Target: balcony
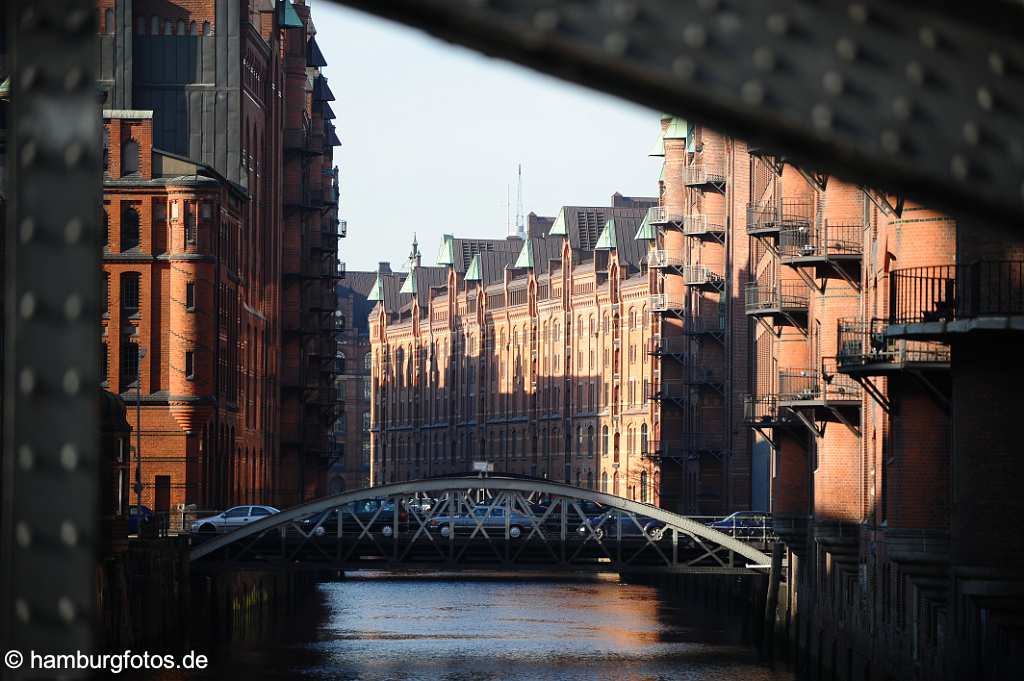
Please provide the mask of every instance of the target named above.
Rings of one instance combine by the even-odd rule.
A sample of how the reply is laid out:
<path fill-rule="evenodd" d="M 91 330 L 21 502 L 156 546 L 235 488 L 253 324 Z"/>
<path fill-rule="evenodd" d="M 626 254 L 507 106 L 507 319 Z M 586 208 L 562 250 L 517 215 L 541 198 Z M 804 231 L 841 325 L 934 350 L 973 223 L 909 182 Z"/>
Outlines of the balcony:
<path fill-rule="evenodd" d="M 822 358 L 822 369 L 800 368 L 781 369 L 778 376 L 778 403 L 780 407 L 859 407 L 861 403 L 862 388 L 851 377 L 838 373 L 835 358 Z"/>
<path fill-rule="evenodd" d="M 684 218 L 683 210 L 671 211 L 666 206 L 655 206 L 648 209 L 648 221 L 651 225 L 660 226 L 671 224 L 680 224 Z"/>
<path fill-rule="evenodd" d="M 723 380 L 721 367 L 697 365 L 691 362 L 687 367 L 685 380 L 690 386 L 709 388 L 713 388 L 719 390 L 723 389 Z"/>
<path fill-rule="evenodd" d="M 794 415 L 788 410 L 779 407 L 777 395 L 762 395 L 746 394 L 744 398 L 744 422 L 749 426 L 755 428 L 772 428 L 792 425 L 796 420 Z"/>
<path fill-rule="evenodd" d="M 339 220 L 337 224 L 337 233 L 339 238 L 345 238 L 347 235 L 347 220 Z"/>
<path fill-rule="evenodd" d="M 838 325 L 837 371 L 852 376 L 876 376 L 891 375 L 901 371 L 948 371 L 950 367 L 950 347 L 934 341 L 922 341 L 894 338 L 886 336 L 887 321 L 880 319 L 865 321 L 850 319 L 840 319 Z"/>
<path fill-rule="evenodd" d="M 791 225 L 780 230 L 779 245 L 780 261 L 791 265 L 814 264 L 829 261 L 846 261 L 859 263 L 863 255 L 863 236 L 864 226 L 861 222 L 835 223 L 827 221 L 820 227 L 803 225 L 795 226 Z"/>
<path fill-rule="evenodd" d="M 725 282 L 722 276 L 703 265 L 684 265 L 679 268 L 681 274 L 686 285 L 707 291 L 720 292 L 724 290 L 725 286 Z"/>
<path fill-rule="evenodd" d="M 975 332 L 1024 332 L 1024 260 L 1004 260 L 999 261 L 977 261 L 967 265 L 930 266 L 897 270 L 890 273 L 890 318 L 884 333 L 889 337 L 929 339 L 942 339 L 951 334 Z"/>
<path fill-rule="evenodd" d="M 685 235 L 697 238 L 704 238 L 708 237 L 717 239 L 721 239 L 725 232 L 725 217 L 720 215 L 695 214 L 685 216 L 682 223 L 683 231 Z"/>
<path fill-rule="evenodd" d="M 683 334 L 696 337 L 709 336 L 720 340 L 724 337 L 725 331 L 725 320 L 722 316 L 704 317 L 699 317 L 689 316 L 684 319 L 683 328 Z"/>
<path fill-rule="evenodd" d="M 809 231 L 814 221 L 814 203 L 808 200 L 788 199 L 783 199 L 763 204 L 747 204 L 747 233 L 752 236 L 761 236 L 778 235 L 782 229 L 791 229 L 802 228 Z"/>
<path fill-rule="evenodd" d="M 806 326 L 806 317 L 808 312 L 809 298 L 808 288 L 803 281 L 781 281 L 766 285 L 750 284 L 745 289 L 745 311 L 748 316 L 759 318 L 765 317 L 772 318 L 776 325 Z"/>
<path fill-rule="evenodd" d="M 684 309 L 685 302 L 683 296 L 678 296 L 663 294 L 656 294 L 649 297 L 649 301 L 653 312 L 660 313 L 670 313 L 681 314 Z"/>
<path fill-rule="evenodd" d="M 684 379 L 662 379 L 655 387 L 651 395 L 652 399 L 659 401 L 669 401 L 681 405 L 687 403 L 690 390 L 689 384 Z"/>
<path fill-rule="evenodd" d="M 672 250 L 658 249 L 654 249 L 649 252 L 649 266 L 653 269 L 665 269 L 669 268 L 676 269 L 683 267 L 686 261 L 684 251 L 676 249 Z"/>
<path fill-rule="evenodd" d="M 673 357 L 680 360 L 684 360 L 688 351 L 689 339 L 684 336 L 675 336 L 665 337 L 658 335 L 649 339 L 649 354 L 655 356 L 664 357 L 666 356 Z"/>
<path fill-rule="evenodd" d="M 683 185 L 693 187 L 712 187 L 720 191 L 723 190 L 726 183 L 726 177 L 723 168 L 719 165 L 698 162 L 683 168 Z"/>
<path fill-rule="evenodd" d="M 687 432 L 671 438 L 652 441 L 649 457 L 663 462 L 667 460 L 682 461 L 696 459 L 703 455 L 720 456 L 724 449 L 722 433 L 704 432 Z"/>

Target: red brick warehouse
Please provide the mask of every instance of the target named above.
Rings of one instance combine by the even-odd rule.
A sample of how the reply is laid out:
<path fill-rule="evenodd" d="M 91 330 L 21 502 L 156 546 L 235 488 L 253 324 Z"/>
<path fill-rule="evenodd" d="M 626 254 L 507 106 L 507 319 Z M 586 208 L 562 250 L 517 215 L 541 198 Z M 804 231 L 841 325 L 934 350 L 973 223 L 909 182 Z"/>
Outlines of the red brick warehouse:
<path fill-rule="evenodd" d="M 339 406 L 334 397 L 333 299 L 338 272 L 338 174 L 332 163 L 332 147 L 337 144 L 321 55 L 308 9 L 302 2 L 102 0 L 97 3 L 100 16 L 100 85 L 105 97 L 105 216 L 104 271 L 108 294 L 103 324 L 105 384 L 132 404 L 141 399 L 142 503 L 163 511 L 185 502 L 211 509 L 250 500 L 288 505 L 324 492 L 330 429 Z M 135 409 L 128 415 L 135 429 Z"/>

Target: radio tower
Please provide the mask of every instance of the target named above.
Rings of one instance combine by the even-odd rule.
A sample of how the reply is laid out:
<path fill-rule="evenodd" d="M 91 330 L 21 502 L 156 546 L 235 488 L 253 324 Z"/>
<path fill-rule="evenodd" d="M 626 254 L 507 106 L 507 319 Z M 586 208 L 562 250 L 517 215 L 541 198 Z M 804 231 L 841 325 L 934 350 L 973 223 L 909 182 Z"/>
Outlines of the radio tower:
<path fill-rule="evenodd" d="M 522 183 L 522 166 L 518 163 L 517 176 L 517 186 L 516 215 L 515 221 L 516 233 L 515 235 L 522 239 L 526 239 L 525 218 L 523 208 Z"/>

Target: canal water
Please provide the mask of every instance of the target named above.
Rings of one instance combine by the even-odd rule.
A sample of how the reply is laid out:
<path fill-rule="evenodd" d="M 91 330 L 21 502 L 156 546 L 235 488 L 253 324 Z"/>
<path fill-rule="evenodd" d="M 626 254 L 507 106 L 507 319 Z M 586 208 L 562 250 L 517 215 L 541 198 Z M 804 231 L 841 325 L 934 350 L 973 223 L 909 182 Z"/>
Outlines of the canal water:
<path fill-rule="evenodd" d="M 671 602 L 664 592 L 653 586 L 620 583 L 617 575 L 571 580 L 455 576 L 400 578 L 377 575 L 321 584 L 311 606 L 268 636 L 264 634 L 209 651 L 214 666 L 204 674 L 158 675 L 162 679 L 236 678 L 257 681 L 292 679 L 330 679 L 334 681 L 573 681 L 580 680 L 639 681 L 654 680 L 761 681 L 791 681 L 790 673 L 770 670 L 758 663 L 743 613 Z"/>

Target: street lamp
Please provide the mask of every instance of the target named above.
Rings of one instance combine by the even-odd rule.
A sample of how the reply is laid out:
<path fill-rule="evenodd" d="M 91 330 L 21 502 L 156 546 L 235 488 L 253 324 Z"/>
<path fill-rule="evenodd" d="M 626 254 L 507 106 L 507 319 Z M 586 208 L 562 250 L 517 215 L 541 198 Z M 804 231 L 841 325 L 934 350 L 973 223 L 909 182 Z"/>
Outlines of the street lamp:
<path fill-rule="evenodd" d="M 137 344 L 137 366 L 136 389 L 136 465 L 134 489 L 136 493 L 137 507 L 139 513 L 141 513 L 141 500 L 143 487 L 142 483 L 141 472 L 142 459 L 141 454 L 141 377 L 142 361 L 146 355 L 147 349 L 143 346 Z"/>

